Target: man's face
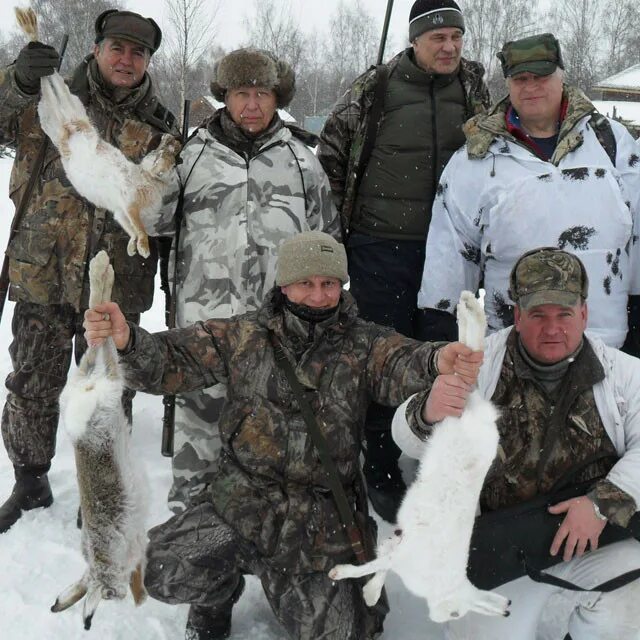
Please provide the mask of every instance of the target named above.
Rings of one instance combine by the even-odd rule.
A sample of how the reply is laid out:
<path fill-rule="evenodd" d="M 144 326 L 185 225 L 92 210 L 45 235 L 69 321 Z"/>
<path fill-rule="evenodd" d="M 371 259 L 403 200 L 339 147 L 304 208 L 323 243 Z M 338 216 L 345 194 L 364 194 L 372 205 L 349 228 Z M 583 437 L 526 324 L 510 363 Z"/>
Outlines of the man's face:
<path fill-rule="evenodd" d="M 528 310 L 522 310 L 516 305 L 515 310 L 515 327 L 526 350 L 535 360 L 545 364 L 552 364 L 563 360 L 576 350 L 580 344 L 587 322 L 588 312 L 586 303 L 580 303 L 571 307 L 552 304 L 547 304 L 534 307 Z"/>
<path fill-rule="evenodd" d="M 337 278 L 325 276 L 311 276 L 305 279 L 300 280 L 288 285 L 281 287 L 282 292 L 292 303 L 304 305 L 316 309 L 329 309 L 337 306 L 339 301 L 342 288 L 341 281 Z"/>
<path fill-rule="evenodd" d="M 541 76 L 528 72 L 521 72 L 510 78 L 508 83 L 511 102 L 525 126 L 528 120 L 533 122 L 557 120 L 559 116 L 562 102 L 563 82 L 561 75 L 554 73 L 545 76 Z"/>
<path fill-rule="evenodd" d="M 94 55 L 100 72 L 106 84 L 111 87 L 134 88 L 140 84 L 149 64 L 150 52 L 143 46 L 127 40 L 106 38 L 94 47 Z"/>
<path fill-rule="evenodd" d="M 225 104 L 234 123 L 252 135 L 258 134 L 268 127 L 276 111 L 277 97 L 273 90 L 262 87 L 242 87 L 228 90 L 225 97 Z"/>
<path fill-rule="evenodd" d="M 416 61 L 419 67 L 428 72 L 439 74 L 448 74 L 456 72 L 460 63 L 463 40 L 463 32 L 459 28 L 449 27 L 426 31 L 416 38 L 412 44 Z"/>

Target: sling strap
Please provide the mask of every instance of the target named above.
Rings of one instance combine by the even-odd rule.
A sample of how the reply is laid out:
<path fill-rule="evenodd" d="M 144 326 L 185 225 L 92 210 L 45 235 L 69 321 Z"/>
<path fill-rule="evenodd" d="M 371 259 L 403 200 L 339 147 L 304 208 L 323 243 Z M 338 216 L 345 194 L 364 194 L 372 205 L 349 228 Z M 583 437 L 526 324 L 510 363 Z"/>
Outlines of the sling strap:
<path fill-rule="evenodd" d="M 521 551 L 520 558 L 526 574 L 534 581 L 578 592 L 587 592 L 591 591 L 608 593 L 628 584 L 640 577 L 640 568 L 622 574 L 591 588 L 585 588 L 563 579 L 549 574 L 533 566 L 527 558 L 525 553 Z M 553 494 L 572 484 L 578 473 L 597 461 L 607 459 L 618 460 L 617 456 L 602 451 L 589 457 L 585 460 L 571 467 L 554 485 L 550 493 Z"/>
<path fill-rule="evenodd" d="M 292 365 L 287 357 L 279 340 L 274 333 L 270 332 L 270 338 L 274 351 L 276 363 L 284 373 L 290 386 L 308 430 L 311 439 L 319 455 L 320 460 L 327 474 L 328 483 L 336 504 L 340 517 L 357 560 L 358 564 L 364 564 L 367 560 L 361 532 L 358 527 L 348 499 L 341 482 L 337 468 L 331 456 L 326 440 L 322 434 L 312 409 L 304 395 L 304 390 L 296 375 Z"/>
<path fill-rule="evenodd" d="M 384 98 L 388 85 L 390 72 L 387 65 L 381 64 L 374 67 L 376 78 L 372 104 L 368 116 L 368 120 L 359 161 L 359 165 L 355 182 L 354 193 L 357 193 L 374 148 L 378 132 L 384 113 Z"/>

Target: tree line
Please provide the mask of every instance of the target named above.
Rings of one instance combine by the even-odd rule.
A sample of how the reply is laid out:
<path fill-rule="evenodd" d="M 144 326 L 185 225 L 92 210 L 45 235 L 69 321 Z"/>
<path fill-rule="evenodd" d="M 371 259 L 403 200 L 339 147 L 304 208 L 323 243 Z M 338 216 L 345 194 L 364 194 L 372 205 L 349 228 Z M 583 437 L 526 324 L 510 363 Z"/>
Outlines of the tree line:
<path fill-rule="evenodd" d="M 488 84 L 495 99 L 505 92 L 505 87 L 496 53 L 504 42 L 544 31 L 554 32 L 561 42 L 567 80 L 588 92 L 597 82 L 640 61 L 640 4 L 635 0 L 555 0 L 549 8 L 534 0 L 466 0 L 463 5 L 466 27 L 463 55 L 485 64 Z M 299 122 L 307 115 L 325 115 L 354 79 L 376 61 L 382 27 L 381 19 L 371 14 L 364 0 L 341 0 L 329 19 L 325 31 L 316 27 L 304 30 L 296 20 L 292 0 L 253 0 L 250 11 L 244 17 L 245 35 L 236 45 L 264 48 L 287 60 L 296 70 L 297 94 L 289 109 Z M 153 58 L 151 68 L 158 93 L 166 105 L 178 116 L 184 97 L 194 99 L 208 94 L 214 61 L 225 53 L 219 43 L 220 20 L 216 19 L 224 0 L 164 0 L 170 27 L 165 26 L 162 46 Z M 63 71 L 69 71 L 92 49 L 94 17 L 108 8 L 128 8 L 126 2 L 99 0 L 31 0 L 30 4 L 40 18 L 41 38 L 56 46 L 68 31 L 69 41 Z M 0 40 L 0 64 L 10 63 L 24 44 L 24 36 L 4 32 Z M 387 59 L 409 43 L 388 41 L 386 50 Z"/>

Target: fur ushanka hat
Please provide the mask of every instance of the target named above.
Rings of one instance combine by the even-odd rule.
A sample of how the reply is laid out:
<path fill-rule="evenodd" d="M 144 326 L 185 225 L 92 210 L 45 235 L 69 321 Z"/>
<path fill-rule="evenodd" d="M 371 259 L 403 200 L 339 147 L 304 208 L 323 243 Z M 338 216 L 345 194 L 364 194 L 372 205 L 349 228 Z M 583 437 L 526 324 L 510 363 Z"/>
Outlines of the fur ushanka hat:
<path fill-rule="evenodd" d="M 259 49 L 244 48 L 230 52 L 215 63 L 214 68 L 214 77 L 210 86 L 213 97 L 220 101 L 224 101 L 226 90 L 249 86 L 264 87 L 273 90 L 277 97 L 277 108 L 283 108 L 289 105 L 295 94 L 295 73 L 289 64 L 282 60 L 277 58 L 267 51 Z"/>

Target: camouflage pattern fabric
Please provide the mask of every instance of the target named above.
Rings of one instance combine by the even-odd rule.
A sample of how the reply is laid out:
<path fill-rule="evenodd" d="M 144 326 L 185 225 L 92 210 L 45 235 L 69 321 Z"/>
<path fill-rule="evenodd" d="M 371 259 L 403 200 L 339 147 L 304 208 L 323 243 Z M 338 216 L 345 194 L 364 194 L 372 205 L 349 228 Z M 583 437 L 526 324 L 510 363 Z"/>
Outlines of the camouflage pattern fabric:
<path fill-rule="evenodd" d="M 353 505 L 357 495 L 363 495 L 359 467 L 364 417 L 370 400 L 396 406 L 431 379 L 427 364 L 434 345 L 408 339 L 390 329 L 359 320 L 352 297 L 345 291 L 335 316 L 314 326 L 281 309 L 279 290 L 273 290 L 259 312 L 227 320 L 211 320 L 185 328 L 153 335 L 134 327 L 133 348 L 121 355 L 131 387 L 157 394 L 190 392 L 220 382 L 227 384 L 227 400 L 219 422 L 222 445 L 219 468 L 208 492 L 217 514 L 246 540 L 254 544 L 268 566 L 298 573 L 326 572 L 335 563 L 354 557 L 328 487 L 326 473 L 315 450 L 287 380 L 275 362 L 268 331 L 277 334 L 302 383 L 340 473 L 343 486 Z M 299 359 L 295 355 L 298 348 L 303 349 Z"/>
<path fill-rule="evenodd" d="M 515 265 L 511 273 L 509 294 L 512 300 L 522 309 L 526 309 L 545 304 L 556 304 L 566 306 L 573 306 L 587 299 L 588 293 L 588 277 L 585 270 L 578 257 L 573 254 L 552 247 L 541 249 L 535 249 L 524 254 Z"/>
<path fill-rule="evenodd" d="M 242 573 L 259 575 L 266 596 L 276 616 L 290 637 L 302 640 L 367 640 L 377 637 L 376 631 L 382 631 L 382 620 L 386 611 L 368 608 L 364 605 L 360 582 L 352 580 L 334 582 L 324 573 L 292 574 L 271 569 L 262 559 L 255 546 L 241 538 L 235 530 L 221 519 L 209 501 L 190 506 L 185 512 L 150 530 L 145 577 L 145 586 L 153 598 L 172 604 L 191 603 L 208 607 L 213 612 L 227 610 Z"/>
<path fill-rule="evenodd" d="M 79 311 L 86 304 L 88 293 L 85 279 L 86 263 L 90 252 L 94 254 L 104 248 L 108 253 L 115 272 L 113 298 L 127 312 L 142 312 L 151 306 L 153 295 L 153 280 L 156 269 L 156 250 L 147 260 L 139 256 L 129 257 L 126 251 L 128 237 L 109 212 L 98 210 L 77 194 L 66 177 L 57 149 L 49 143 L 42 171 L 42 179 L 38 180 L 22 222 L 7 250 L 10 260 L 10 299 L 41 304 L 69 304 Z M 71 90 L 78 95 L 85 105 L 92 121 L 105 140 L 116 146 L 130 159 L 137 162 L 157 144 L 159 133 L 170 130 L 168 124 L 153 117 L 158 104 L 148 76 L 130 96 L 117 104 L 110 99 L 101 85 L 95 61 L 91 59 L 78 67 L 71 82 Z M 37 110 L 38 95 L 24 94 L 15 83 L 13 66 L 0 73 L 0 143 L 17 150 L 10 182 L 10 195 L 16 207 L 22 198 L 44 135 L 38 121 Z"/>
<path fill-rule="evenodd" d="M 361 169 L 360 164 L 364 139 L 368 125 L 368 118 L 373 103 L 376 77 L 375 69 L 371 68 L 357 78 L 335 105 L 324 126 L 318 151 L 318 157 L 328 176 L 335 203 L 340 214 L 342 228 L 345 235 L 350 231 L 351 219 L 357 195 L 355 180 Z M 466 110 L 468 118 L 485 111 L 490 105 L 489 92 L 483 80 L 484 70 L 482 64 L 462 58 L 459 72 L 466 98 Z M 395 69 L 404 52 L 400 52 L 387 64 L 390 73 Z"/>
<path fill-rule="evenodd" d="M 57 149 L 49 143 L 41 174 L 20 225 L 7 250 L 9 257 L 10 299 L 17 301 L 13 324 L 14 340 L 10 348 L 14 369 L 7 379 L 8 396 L 2 419 L 2 430 L 6 448 L 13 463 L 26 466 L 48 464 L 54 454 L 58 414 L 58 397 L 65 383 L 71 356 L 71 339 L 76 335 L 76 354 L 84 349 L 81 325 L 83 312 L 88 303 L 87 261 L 102 248 L 107 251 L 115 272 L 113 298 L 133 320 L 151 306 L 157 255 L 154 245 L 149 259 L 127 255 L 128 237 L 109 212 L 95 207 L 79 196 L 67 179 Z M 95 61 L 90 57 L 77 68 L 71 81 L 71 90 L 83 101 L 94 124 L 107 141 L 118 147 L 131 160 L 138 161 L 157 144 L 161 132 L 172 131 L 172 117 L 155 99 L 149 77 L 145 76 L 141 85 L 117 104 L 113 102 L 102 85 Z M 24 94 L 15 83 L 13 65 L 0 71 L 0 143 L 16 149 L 16 156 L 10 182 L 10 195 L 16 207 L 22 198 L 44 136 L 37 117 L 38 95 Z"/>
<path fill-rule="evenodd" d="M 536 247 L 554 246 L 576 254 L 584 264 L 590 280 L 590 309 L 588 329 L 613 347 L 622 347 L 627 333 L 627 308 L 629 297 L 640 294 L 640 245 L 638 241 L 640 225 L 640 157 L 636 143 L 621 123 L 609 119 L 617 146 L 615 167 L 590 124 L 594 106 L 578 88 L 564 85 L 564 97 L 567 113 L 561 124 L 556 148 L 549 162 L 535 154 L 530 147 L 507 130 L 504 116 L 510 104 L 508 98 L 498 103 L 488 114 L 476 117 L 464 124 L 468 144 L 451 158 L 441 177 L 428 236 L 422 285 L 418 297 L 418 306 L 453 313 L 461 291 L 477 289 L 481 280 L 486 291 L 485 308 L 490 333 L 511 325 L 513 320 L 511 301 L 508 294 L 510 270 L 522 254 Z"/>
<path fill-rule="evenodd" d="M 180 238 L 176 293 L 176 326 L 182 327 L 211 318 L 227 318 L 257 309 L 275 281 L 277 249 L 284 239 L 303 231 L 322 230 L 340 239 L 339 221 L 331 199 L 327 178 L 312 151 L 279 122 L 260 138 L 254 154 L 250 156 L 229 147 L 222 135 L 220 120 L 241 144 L 243 138 L 224 110 L 217 113 L 210 125 L 200 129 L 185 146 L 174 178 L 173 187 L 159 215 L 143 221 L 150 234 L 174 236 L 175 210 L 180 188 L 184 189 L 183 221 Z M 177 401 L 176 410 L 173 469 L 174 483 L 169 495 L 170 506 L 176 513 L 206 484 L 215 470 L 219 441 L 215 424 L 226 390 L 213 388 Z M 169 273 L 173 279 L 175 246 L 171 255 Z"/>
<path fill-rule="evenodd" d="M 563 67 L 559 41 L 550 33 L 544 33 L 505 43 L 502 50 L 497 54 L 502 66 L 505 77 L 524 72 L 529 72 L 539 75 L 547 75 L 553 73 L 558 66 Z"/>
<path fill-rule="evenodd" d="M 598 453 L 610 454 L 614 459 L 618 457 L 615 448 L 604 427 L 594 399 L 593 386 L 604 378 L 604 369 L 588 341 L 584 342 L 582 350 L 568 370 L 554 398 L 550 398 L 541 388 L 517 347 L 517 332 L 513 329 L 507 341 L 507 348 L 497 386 L 491 399 L 501 411 L 498 426 L 500 437 L 499 453 L 487 474 L 480 498 L 481 508 L 492 510 L 519 504 L 549 491 L 574 466 Z M 599 506 L 608 519 L 624 527 L 636 510 L 635 501 L 630 495 L 606 479 L 599 479 L 588 494 Z M 432 430 L 421 421 L 420 412 L 426 396 L 422 393 L 412 399 L 407 414 L 411 428 L 415 434 L 424 439 Z M 614 465 L 614 460 L 606 459 L 592 464 L 575 477 L 576 483 L 605 476 Z M 540 470 L 539 461 L 552 428 L 556 430 L 555 440 L 545 465 Z M 560 411 L 553 413 L 554 405 L 560 406 Z"/>
<path fill-rule="evenodd" d="M 15 304 L 12 322 L 13 340 L 9 348 L 13 370 L 6 378 L 7 398 L 2 417 L 2 436 L 9 459 L 17 467 L 47 466 L 54 456 L 58 423 L 58 399 L 65 384 L 72 356 L 72 339 L 75 335 L 75 358 L 77 363 L 86 349 L 82 326 L 83 315 L 77 312 L 69 305 L 43 305 L 21 302 Z M 131 403 L 134 393 L 127 390 L 123 399 L 126 414 L 131 418 Z M 129 320 L 136 323 L 139 319 L 139 314 L 126 314 Z"/>
<path fill-rule="evenodd" d="M 217 424 L 226 398 L 226 385 L 216 384 L 206 389 L 176 396 L 174 436 L 174 455 L 172 461 L 173 481 L 168 498 L 168 506 L 175 513 L 179 513 L 197 496 L 207 489 L 215 475 L 221 444 Z"/>

